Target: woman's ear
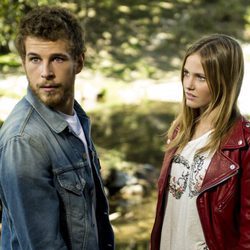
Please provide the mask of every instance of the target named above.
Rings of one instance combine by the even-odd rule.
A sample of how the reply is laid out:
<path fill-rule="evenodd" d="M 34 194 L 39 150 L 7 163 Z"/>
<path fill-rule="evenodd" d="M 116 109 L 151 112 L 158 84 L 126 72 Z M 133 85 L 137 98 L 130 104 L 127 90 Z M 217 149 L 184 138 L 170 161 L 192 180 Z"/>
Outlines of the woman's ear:
<path fill-rule="evenodd" d="M 76 71 L 76 74 L 80 73 L 83 68 L 84 64 L 85 54 L 83 53 L 77 57 L 76 60 L 76 69 L 75 67 Z"/>

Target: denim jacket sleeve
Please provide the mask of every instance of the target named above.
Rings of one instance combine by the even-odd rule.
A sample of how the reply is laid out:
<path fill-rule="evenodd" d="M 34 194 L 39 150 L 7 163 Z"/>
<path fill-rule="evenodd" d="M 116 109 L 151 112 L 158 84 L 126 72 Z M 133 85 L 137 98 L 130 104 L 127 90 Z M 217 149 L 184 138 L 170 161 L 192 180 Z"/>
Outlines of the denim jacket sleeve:
<path fill-rule="evenodd" d="M 59 200 L 56 189 L 53 185 L 53 176 L 49 167 L 50 161 L 46 153 L 46 148 L 28 135 L 24 134 L 12 138 L 6 142 L 0 150 L 1 167 L 0 172 L 1 187 L 0 189 L 2 200 L 4 207 L 4 219 L 8 219 L 9 228 L 9 232 L 3 231 L 3 234 L 11 233 L 12 247 L 17 240 L 21 249 L 52 250 L 63 249 L 67 249 L 65 242 L 60 234 L 59 225 L 60 221 L 58 212 Z M 2 245 L 4 250 L 5 241 L 9 237 L 3 237 Z"/>

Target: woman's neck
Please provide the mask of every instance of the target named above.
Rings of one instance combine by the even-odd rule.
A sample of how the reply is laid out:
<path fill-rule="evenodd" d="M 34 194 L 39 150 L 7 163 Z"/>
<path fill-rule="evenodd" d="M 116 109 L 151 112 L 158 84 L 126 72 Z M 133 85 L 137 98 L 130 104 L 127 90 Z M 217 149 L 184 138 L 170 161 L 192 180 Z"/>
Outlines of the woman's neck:
<path fill-rule="evenodd" d="M 214 117 L 213 112 L 208 115 L 209 116 L 204 117 L 198 121 L 196 125 L 195 124 L 194 132 L 192 138 L 193 139 L 199 138 L 201 136 L 214 128 L 213 124 L 215 124 L 212 122 Z"/>
<path fill-rule="evenodd" d="M 197 124 L 194 130 L 193 137 L 192 135 L 192 140 L 198 138 L 203 135 L 209 131 L 213 129 L 214 128 L 210 125 L 212 124 L 208 124 L 200 123 L 201 124 Z"/>

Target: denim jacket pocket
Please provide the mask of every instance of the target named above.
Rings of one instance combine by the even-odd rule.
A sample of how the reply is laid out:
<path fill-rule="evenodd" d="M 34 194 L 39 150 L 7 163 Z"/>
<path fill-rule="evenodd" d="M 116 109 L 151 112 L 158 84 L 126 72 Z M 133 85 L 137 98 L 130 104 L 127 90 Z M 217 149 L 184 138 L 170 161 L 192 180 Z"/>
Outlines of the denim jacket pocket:
<path fill-rule="evenodd" d="M 67 214 L 76 217 L 82 217 L 85 212 L 86 214 L 86 209 L 87 209 L 86 205 L 89 201 L 85 199 L 89 199 L 85 195 L 85 190 L 87 187 L 86 176 L 86 169 L 88 166 L 86 162 L 82 162 L 80 161 L 70 166 L 70 165 L 62 167 L 56 171 L 56 180 L 58 188 L 57 189 L 59 193 L 64 204 L 65 209 Z"/>
<path fill-rule="evenodd" d="M 73 170 L 65 172 L 58 174 L 57 177 L 59 183 L 62 188 L 77 195 L 82 195 L 84 188 L 86 183 L 84 179 L 79 177 L 75 171 Z"/>
<path fill-rule="evenodd" d="M 88 209 L 87 205 L 90 201 L 86 200 L 89 198 L 85 195 L 88 183 L 86 181 L 85 174 L 85 170 L 88 166 L 86 162 L 82 162 L 80 161 L 71 166 L 69 165 L 62 167 L 56 171 L 55 176 L 57 185 L 57 189 L 63 203 L 64 204 L 61 208 L 60 215 L 61 213 L 61 223 L 64 224 L 62 232 L 67 243 L 69 249 L 84 249 L 85 244 L 86 246 L 88 231 L 88 227 L 90 219 L 87 210 Z"/>

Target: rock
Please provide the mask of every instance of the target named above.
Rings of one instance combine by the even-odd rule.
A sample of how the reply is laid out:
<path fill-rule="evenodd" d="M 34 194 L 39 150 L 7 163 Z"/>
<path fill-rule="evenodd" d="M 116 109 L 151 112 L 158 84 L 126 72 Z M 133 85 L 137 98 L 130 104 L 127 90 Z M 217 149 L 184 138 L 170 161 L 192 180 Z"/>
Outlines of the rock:
<path fill-rule="evenodd" d="M 133 184 L 135 185 L 131 185 L 123 187 L 120 191 L 120 192 L 122 196 L 122 197 L 127 199 L 132 198 L 132 196 L 136 195 L 143 196 L 144 191 L 142 185 L 138 184 Z"/>

